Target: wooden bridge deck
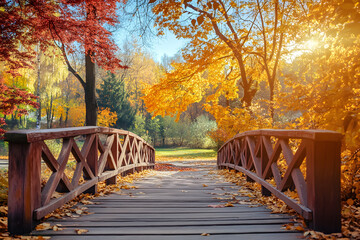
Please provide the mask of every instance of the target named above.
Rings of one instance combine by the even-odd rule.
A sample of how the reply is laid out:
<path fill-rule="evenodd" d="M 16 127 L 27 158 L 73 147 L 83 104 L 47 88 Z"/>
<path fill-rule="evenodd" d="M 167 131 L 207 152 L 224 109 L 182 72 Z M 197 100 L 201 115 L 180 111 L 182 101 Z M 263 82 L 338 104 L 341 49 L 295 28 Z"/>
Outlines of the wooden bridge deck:
<path fill-rule="evenodd" d="M 84 215 L 75 219 L 71 218 L 63 219 L 48 219 L 51 224 L 61 224 L 65 229 L 61 231 L 34 231 L 31 235 L 41 235 L 50 236 L 54 239 L 124 239 L 135 240 L 139 239 L 158 240 L 216 239 L 223 240 L 240 238 L 247 239 L 299 239 L 302 235 L 301 233 L 288 231 L 281 229 L 282 225 L 290 222 L 291 216 L 280 214 L 271 214 L 269 210 L 264 207 L 250 207 L 246 204 L 236 204 L 232 207 L 220 208 L 212 208 L 207 205 L 224 204 L 223 200 L 217 198 L 225 197 L 224 193 L 237 193 L 241 187 L 215 179 L 208 171 L 216 169 L 215 162 L 207 165 L 193 165 L 197 162 L 190 162 L 192 167 L 196 167 L 198 171 L 174 172 L 158 172 L 154 175 L 142 179 L 134 184 L 139 188 L 126 190 L 103 197 L 94 199 L 95 205 L 85 205 L 94 214 Z M 80 235 L 76 234 L 75 229 L 88 229 L 87 233 Z M 237 200 L 247 200 L 243 197 L 237 196 Z M 211 234 L 207 236 L 200 235 L 204 233 Z"/>

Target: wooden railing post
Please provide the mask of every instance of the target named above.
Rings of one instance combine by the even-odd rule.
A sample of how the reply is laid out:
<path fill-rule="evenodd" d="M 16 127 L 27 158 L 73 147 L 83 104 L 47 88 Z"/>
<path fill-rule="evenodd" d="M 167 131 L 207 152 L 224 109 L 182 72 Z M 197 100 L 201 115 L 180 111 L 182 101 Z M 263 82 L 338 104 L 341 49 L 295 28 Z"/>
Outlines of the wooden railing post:
<path fill-rule="evenodd" d="M 87 162 L 89 166 L 95 177 L 99 176 L 98 175 L 98 136 L 96 133 L 95 138 L 91 145 L 89 152 L 87 156 Z M 94 194 L 96 194 L 98 190 L 98 185 L 96 184 L 84 192 Z M 87 135 L 87 138 L 91 138 L 91 135 Z"/>
<path fill-rule="evenodd" d="M 34 229 L 38 222 L 34 220 L 33 211 L 41 206 L 41 185 L 40 181 L 41 175 L 41 147 L 40 143 L 14 142 L 8 140 L 9 142 L 9 180 L 8 203 L 8 231 L 14 234 L 20 234 L 27 233 Z"/>
<path fill-rule="evenodd" d="M 118 134 L 114 134 L 114 141 L 112 145 L 111 150 L 112 155 L 115 160 L 115 164 L 117 164 L 117 160 L 119 156 L 118 136 Z M 106 184 L 108 185 L 112 184 L 116 184 L 117 182 L 117 175 L 114 176 L 106 180 Z M 105 168 L 109 169 L 109 163 L 107 163 L 107 167 Z M 115 166 L 115 170 L 116 168 L 118 166 Z"/>
<path fill-rule="evenodd" d="M 146 161 L 143 160 L 142 165 L 145 161 L 148 167 L 153 167 L 155 162 L 154 148 L 136 135 L 123 130 L 99 127 L 80 127 L 78 128 L 46 129 L 40 130 L 18 130 L 5 133 L 5 138 L 9 143 L 9 175 L 8 210 L 8 229 L 11 234 L 22 234 L 32 232 L 39 220 L 48 213 L 60 207 L 83 192 L 96 194 L 98 182 L 105 181 L 109 184 L 116 183 L 116 176 L 120 173 L 124 174 L 132 171 L 137 167 L 136 163 L 129 163 L 127 154 L 133 154 L 138 156 L 142 148 L 137 146 L 133 151 L 129 146 L 128 135 L 146 145 L 149 150 Z M 58 157 L 51 152 L 44 140 L 63 139 L 62 149 Z M 71 153 L 76 158 L 76 165 L 74 169 L 74 174 L 71 181 L 64 172 Z M 52 171 L 51 175 L 42 187 L 41 169 L 42 165 Z M 86 141 L 80 149 L 74 138 L 86 135 Z M 104 145 L 99 141 L 99 133 L 111 136 Z M 60 198 L 53 198 L 54 192 L 64 192 Z M 119 139 L 119 135 L 126 136 L 124 142 Z M 101 154 L 99 160 L 99 151 Z"/>
<path fill-rule="evenodd" d="M 340 158 L 341 144 L 340 140 L 328 141 L 320 140 L 307 140 L 306 157 L 307 167 L 306 174 L 307 190 L 308 194 L 307 196 L 308 206 L 313 212 L 312 220 L 309 223 L 312 229 L 326 233 L 341 232 L 341 207 L 340 184 Z"/>

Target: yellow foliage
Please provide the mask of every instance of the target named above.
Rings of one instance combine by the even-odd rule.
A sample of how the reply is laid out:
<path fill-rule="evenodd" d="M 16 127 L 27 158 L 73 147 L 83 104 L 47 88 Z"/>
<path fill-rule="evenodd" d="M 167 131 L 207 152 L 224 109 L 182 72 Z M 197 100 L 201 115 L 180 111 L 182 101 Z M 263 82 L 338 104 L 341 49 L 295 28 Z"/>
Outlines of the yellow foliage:
<path fill-rule="evenodd" d="M 71 126 L 75 127 L 76 126 L 84 126 L 85 124 L 85 122 L 86 110 L 84 105 L 79 105 L 81 106 L 78 106 L 70 108 L 69 115 L 69 120 L 71 124 Z"/>
<path fill-rule="evenodd" d="M 109 108 L 104 108 L 106 109 L 100 109 L 98 113 L 98 126 L 109 127 L 115 124 L 117 120 L 117 115 L 115 112 L 111 112 Z"/>

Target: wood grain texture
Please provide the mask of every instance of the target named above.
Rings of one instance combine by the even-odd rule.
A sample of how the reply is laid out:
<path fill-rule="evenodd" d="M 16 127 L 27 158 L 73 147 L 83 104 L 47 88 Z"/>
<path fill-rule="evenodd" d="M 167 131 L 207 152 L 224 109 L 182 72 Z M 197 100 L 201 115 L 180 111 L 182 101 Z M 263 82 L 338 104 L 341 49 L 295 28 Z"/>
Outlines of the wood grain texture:
<path fill-rule="evenodd" d="M 79 127 L 75 128 L 12 131 L 7 132 L 6 139 L 10 144 L 9 155 L 9 186 L 9 209 L 8 220 L 10 233 L 21 234 L 30 232 L 42 217 L 84 192 L 96 194 L 98 182 L 106 180 L 108 184 L 115 184 L 117 174 L 126 174 L 131 171 L 140 171 L 146 168 L 154 168 L 155 156 L 154 148 L 136 135 L 127 131 L 100 127 Z M 62 139 L 62 147 L 58 157 L 51 152 L 45 141 L 50 139 Z M 41 159 L 51 172 L 49 179 L 41 179 Z M 86 138 L 80 151 L 75 137 Z M 75 158 L 75 169 L 68 167 L 71 154 Z M 74 172 L 71 178 L 65 174 L 65 170 Z M 62 193 L 62 195 L 55 197 L 53 193 Z M 123 142 L 119 141 L 119 137 L 127 140 Z M 143 153 L 145 146 L 147 153 Z"/>
<path fill-rule="evenodd" d="M 234 169 L 243 172 L 249 180 L 251 179 L 261 184 L 263 194 L 268 195 L 271 193 L 281 199 L 287 204 L 309 221 L 311 227 L 315 230 L 327 233 L 341 232 L 341 221 L 340 217 L 341 213 L 340 190 L 340 161 L 341 141 L 342 135 L 336 132 L 321 130 L 279 130 L 265 129 L 261 130 L 251 131 L 238 134 L 229 140 L 219 149 L 217 163 L 220 168 Z M 295 189 L 299 197 L 300 203 L 282 193 L 288 189 Z M 278 163 L 282 157 L 285 161 L 287 166 L 282 166 L 285 170 L 278 167 Z M 305 161 L 306 165 L 306 175 L 301 170 L 301 164 Z M 232 153 L 241 148 L 241 152 L 239 156 Z M 271 184 L 267 180 L 272 178 L 276 184 Z M 240 147 L 235 145 L 240 142 Z M 234 159 L 236 155 L 238 160 Z"/>
<path fill-rule="evenodd" d="M 291 216 L 282 214 L 271 214 L 271 211 L 263 207 L 252 206 L 247 197 L 238 195 L 240 187 L 214 178 L 209 172 L 214 170 L 216 166 L 212 165 L 198 167 L 192 163 L 191 167 L 197 167 L 199 171 L 191 172 L 158 172 L 154 175 L 142 179 L 135 183 L 136 189 L 123 190 L 105 197 L 101 197 L 91 200 L 95 205 L 85 205 L 92 214 L 82 216 L 77 218 L 49 219 L 50 225 L 61 224 L 63 231 L 34 231 L 31 235 L 40 235 L 51 236 L 51 239 L 159 239 L 187 240 L 192 239 L 212 239 L 216 240 L 231 239 L 298 239 L 303 234 L 282 229 L 282 225 L 291 222 Z M 219 199 L 234 196 L 241 202 L 233 207 L 219 208 L 214 208 L 210 206 L 225 204 L 229 199 Z M 75 229 L 85 229 L 89 231 L 80 236 L 76 234 Z M 201 236 L 202 233 L 208 233 L 210 236 Z"/>

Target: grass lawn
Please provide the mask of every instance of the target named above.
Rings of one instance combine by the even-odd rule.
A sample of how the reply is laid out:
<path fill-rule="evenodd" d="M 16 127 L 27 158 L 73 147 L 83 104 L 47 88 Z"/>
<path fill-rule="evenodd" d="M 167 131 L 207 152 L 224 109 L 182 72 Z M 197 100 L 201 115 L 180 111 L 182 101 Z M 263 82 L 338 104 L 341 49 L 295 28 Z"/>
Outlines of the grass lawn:
<path fill-rule="evenodd" d="M 156 148 L 155 155 L 156 156 L 156 160 L 164 160 L 162 161 L 169 160 L 182 160 L 190 159 L 211 160 L 215 160 L 216 158 L 217 153 L 215 150 L 211 149 L 196 149 L 190 148 L 179 147 L 175 148 Z"/>

